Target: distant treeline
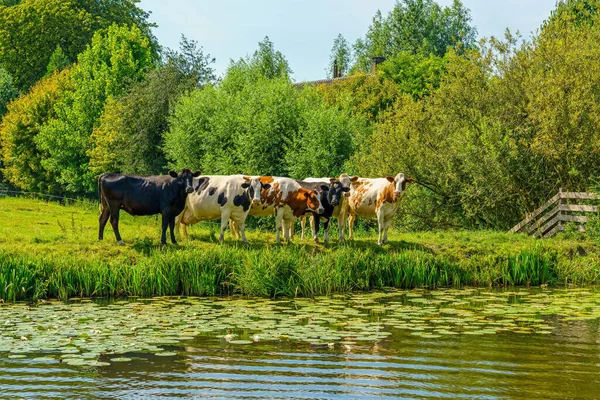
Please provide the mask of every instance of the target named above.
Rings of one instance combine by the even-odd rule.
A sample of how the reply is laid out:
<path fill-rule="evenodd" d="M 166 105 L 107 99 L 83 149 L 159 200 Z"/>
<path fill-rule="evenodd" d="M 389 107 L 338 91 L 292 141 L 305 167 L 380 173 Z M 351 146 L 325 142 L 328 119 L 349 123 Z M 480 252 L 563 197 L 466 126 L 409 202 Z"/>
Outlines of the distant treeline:
<path fill-rule="evenodd" d="M 511 34 L 475 42 L 476 30 L 471 24 L 470 11 L 457 0 L 448 8 L 429 0 L 399 0 L 388 15 L 376 14 L 365 36 L 351 47 L 341 35 L 335 39 L 331 55 L 346 78 L 329 85 L 293 85 L 289 63 L 267 37 L 250 56 L 232 62 L 223 77 L 216 79 L 211 59 L 195 41 L 182 37 L 180 50 L 163 49 L 152 35 L 148 15 L 131 0 L 25 0 L 0 2 L 0 179 L 26 191 L 88 196 L 95 193 L 97 175 L 109 171 L 137 174 L 161 174 L 172 168 L 188 167 L 209 174 L 256 174 L 307 177 L 335 176 L 343 172 L 364 176 L 389 176 L 401 171 L 418 181 L 406 195 L 401 224 L 410 229 L 453 227 L 506 229 L 561 188 L 568 190 L 588 190 L 596 185 L 600 172 L 600 0 L 571 0 L 560 2 L 535 35 L 527 41 Z M 372 55 L 386 58 L 374 74 L 368 72 Z"/>

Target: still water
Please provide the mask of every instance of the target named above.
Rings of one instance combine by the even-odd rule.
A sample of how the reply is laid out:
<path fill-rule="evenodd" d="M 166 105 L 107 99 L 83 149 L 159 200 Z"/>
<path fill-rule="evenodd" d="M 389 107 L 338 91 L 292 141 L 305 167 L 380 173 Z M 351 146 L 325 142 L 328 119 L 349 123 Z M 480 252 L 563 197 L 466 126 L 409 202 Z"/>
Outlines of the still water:
<path fill-rule="evenodd" d="M 485 398 L 600 398 L 600 291 L 594 289 L 527 290 L 497 291 L 470 289 L 432 291 L 396 291 L 329 298 L 286 300 L 185 298 L 131 299 L 113 302 L 81 300 L 68 302 L 46 302 L 36 305 L 20 304 L 0 305 L 0 396 L 4 398 L 243 398 Z"/>

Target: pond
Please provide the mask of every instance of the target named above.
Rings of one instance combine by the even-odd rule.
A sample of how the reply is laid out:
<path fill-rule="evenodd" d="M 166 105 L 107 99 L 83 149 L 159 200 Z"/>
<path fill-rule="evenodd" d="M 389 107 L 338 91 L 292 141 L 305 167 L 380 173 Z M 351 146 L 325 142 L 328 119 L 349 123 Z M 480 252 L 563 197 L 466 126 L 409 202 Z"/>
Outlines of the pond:
<path fill-rule="evenodd" d="M 161 298 L 93 301 L 85 299 L 0 305 L 0 396 L 10 398 L 165 398 L 188 397 L 230 398 L 370 398 L 379 397 L 408 398 L 598 398 L 600 391 L 600 289 L 571 288 L 548 290 L 522 288 L 509 290 L 465 289 L 394 291 L 310 299 Z"/>

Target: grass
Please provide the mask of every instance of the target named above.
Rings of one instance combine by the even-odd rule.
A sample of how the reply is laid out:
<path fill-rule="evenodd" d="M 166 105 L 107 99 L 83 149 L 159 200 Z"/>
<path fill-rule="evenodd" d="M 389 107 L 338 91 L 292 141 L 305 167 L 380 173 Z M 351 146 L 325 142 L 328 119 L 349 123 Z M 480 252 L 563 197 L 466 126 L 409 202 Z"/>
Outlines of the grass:
<path fill-rule="evenodd" d="M 484 231 L 399 233 L 391 232 L 389 245 L 377 247 L 375 232 L 358 232 L 354 241 L 342 244 L 316 245 L 309 240 L 300 240 L 298 234 L 293 244 L 275 245 L 273 231 L 248 230 L 249 244 L 239 243 L 228 235 L 224 244 L 218 244 L 218 223 L 202 223 L 189 228 L 190 240 L 180 240 L 180 245 L 160 248 L 160 217 L 133 217 L 121 212 L 120 230 L 127 246 L 117 246 L 111 228 L 107 226 L 104 242 L 97 241 L 98 207 L 94 204 L 61 205 L 53 202 L 20 198 L 0 198 L 0 299 L 11 301 L 25 299 L 87 297 L 94 296 L 227 295 L 236 294 L 260 296 L 312 296 L 389 287 L 401 288 L 482 285 L 597 284 L 600 280 L 598 249 L 593 242 L 565 237 L 541 241 L 522 235 Z M 587 256 L 577 256 L 578 245 L 586 250 Z"/>

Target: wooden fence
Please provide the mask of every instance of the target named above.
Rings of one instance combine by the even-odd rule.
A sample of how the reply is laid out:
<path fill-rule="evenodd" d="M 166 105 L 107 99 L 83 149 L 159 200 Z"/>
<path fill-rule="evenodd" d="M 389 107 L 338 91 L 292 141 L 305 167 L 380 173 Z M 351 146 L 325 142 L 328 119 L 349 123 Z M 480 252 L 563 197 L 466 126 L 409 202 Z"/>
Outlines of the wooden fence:
<path fill-rule="evenodd" d="M 560 231 L 564 231 L 563 222 L 575 222 L 580 231 L 586 231 L 583 225 L 589 218 L 581 213 L 597 213 L 599 208 L 595 205 L 587 204 L 573 204 L 583 202 L 589 203 L 594 200 L 599 200 L 600 196 L 594 193 L 578 192 L 566 192 L 560 191 L 543 205 L 533 212 L 529 214 L 518 224 L 509 231 L 513 233 L 520 232 L 530 234 L 536 237 L 540 237 L 545 238 L 550 237 Z"/>

